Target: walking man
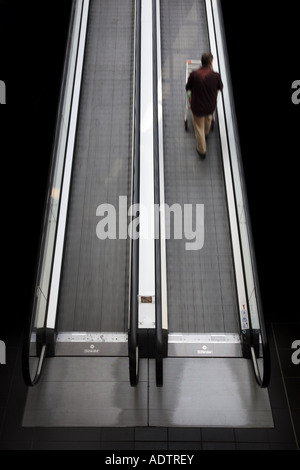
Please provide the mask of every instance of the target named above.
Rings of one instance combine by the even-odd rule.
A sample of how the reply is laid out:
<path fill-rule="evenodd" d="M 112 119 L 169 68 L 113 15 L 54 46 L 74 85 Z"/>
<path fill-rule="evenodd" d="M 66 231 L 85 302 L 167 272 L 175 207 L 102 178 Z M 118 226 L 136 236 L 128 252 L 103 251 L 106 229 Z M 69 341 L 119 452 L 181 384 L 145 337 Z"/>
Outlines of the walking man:
<path fill-rule="evenodd" d="M 202 67 L 198 70 L 191 73 L 186 86 L 186 90 L 191 92 L 191 105 L 192 117 L 197 145 L 197 151 L 201 158 L 206 158 L 206 139 L 210 131 L 212 122 L 212 116 L 216 108 L 218 92 L 223 90 L 223 84 L 220 75 L 212 70 L 213 56 L 211 53 L 204 53 L 201 59 L 202 63 Z"/>

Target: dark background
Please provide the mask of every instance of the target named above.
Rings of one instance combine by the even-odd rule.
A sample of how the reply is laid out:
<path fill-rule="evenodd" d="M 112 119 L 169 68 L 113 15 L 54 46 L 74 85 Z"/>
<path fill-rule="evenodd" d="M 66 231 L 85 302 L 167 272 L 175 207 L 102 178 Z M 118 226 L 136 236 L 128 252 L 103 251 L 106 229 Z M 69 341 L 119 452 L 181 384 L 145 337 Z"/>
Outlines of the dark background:
<path fill-rule="evenodd" d="M 300 322 L 300 313 L 297 299 L 299 252 L 298 241 L 299 237 L 297 217 L 297 199 L 299 199 L 298 182 L 299 166 L 300 106 L 293 105 L 291 99 L 291 84 L 300 77 L 299 46 L 298 34 L 299 28 L 299 5 L 295 2 L 289 1 L 284 4 L 273 2 L 237 2 L 230 0 L 223 0 L 222 4 L 237 116 L 250 211 L 265 315 L 268 320 L 277 321 Z"/>
<path fill-rule="evenodd" d="M 299 337 L 300 318 L 298 297 L 299 263 L 298 233 L 299 229 L 298 215 L 300 107 L 291 103 L 291 84 L 300 77 L 300 49 L 298 35 L 300 7 L 293 1 L 282 3 L 268 1 L 262 2 L 240 2 L 232 0 L 222 0 L 230 64 L 239 131 L 264 312 L 269 328 L 273 361 L 273 381 L 270 389 L 275 421 L 275 435 L 281 433 L 283 442 L 293 442 L 293 434 L 286 422 L 287 408 L 282 397 L 284 393 L 277 380 L 283 375 L 299 443 L 300 436 L 299 372 L 291 367 L 291 342 Z M 39 242 L 62 72 L 71 0 L 52 1 L 48 0 L 0 0 L 0 80 L 5 81 L 7 89 L 7 105 L 0 109 L 1 217 L 1 292 L 0 337 L 7 345 L 7 365 L 1 368 L 0 413 L 0 433 L 5 441 L 1 448 L 20 449 L 20 422 L 26 390 L 21 377 L 19 356 L 23 328 L 30 314 L 35 271 L 39 250 Z M 280 371 L 277 364 L 277 351 L 280 357 Z M 5 435 L 8 427 L 11 435 Z"/>
<path fill-rule="evenodd" d="M 224 0 L 222 2 L 241 145 L 265 317 L 271 321 L 299 322 L 299 307 L 297 298 L 299 253 L 298 244 L 298 212 L 297 207 L 300 107 L 291 103 L 291 82 L 300 78 L 298 35 L 298 16 L 294 2 L 288 2 L 288 6 L 272 2 L 264 2 L 264 8 L 257 2 L 239 2 Z M 2 304 L 0 338 L 6 322 L 11 330 L 22 327 L 29 314 L 50 160 L 71 1 L 65 0 L 59 2 L 35 1 L 26 2 L 10 0 L 0 2 L 0 79 L 5 81 L 7 88 L 7 106 L 1 108 L 1 179 L 2 221 L 1 225 L 2 253 Z"/>
<path fill-rule="evenodd" d="M 1 18 L 0 23 L 0 79 L 5 81 L 7 93 L 7 106 L 1 108 L 1 144 L 2 216 L 1 233 L 3 254 L 2 259 L 3 280 L 2 289 L 5 307 L 1 313 L 0 338 L 2 328 L 16 329 L 23 328 L 30 311 L 33 286 L 39 247 L 39 243 L 53 139 L 68 28 L 71 0 L 56 2 L 32 0 L 27 2 L 10 0 L 0 3 Z"/>

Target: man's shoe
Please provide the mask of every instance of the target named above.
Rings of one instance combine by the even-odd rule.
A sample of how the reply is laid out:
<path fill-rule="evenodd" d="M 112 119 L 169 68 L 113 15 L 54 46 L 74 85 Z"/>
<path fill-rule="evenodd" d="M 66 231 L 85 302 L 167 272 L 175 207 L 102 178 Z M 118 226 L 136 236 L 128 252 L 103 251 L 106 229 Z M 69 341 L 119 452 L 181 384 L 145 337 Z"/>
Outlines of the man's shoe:
<path fill-rule="evenodd" d="M 205 159 L 206 157 L 206 153 L 204 154 L 201 153 L 197 150 L 199 149 L 196 149 L 198 154 L 199 155 L 201 159 Z"/>

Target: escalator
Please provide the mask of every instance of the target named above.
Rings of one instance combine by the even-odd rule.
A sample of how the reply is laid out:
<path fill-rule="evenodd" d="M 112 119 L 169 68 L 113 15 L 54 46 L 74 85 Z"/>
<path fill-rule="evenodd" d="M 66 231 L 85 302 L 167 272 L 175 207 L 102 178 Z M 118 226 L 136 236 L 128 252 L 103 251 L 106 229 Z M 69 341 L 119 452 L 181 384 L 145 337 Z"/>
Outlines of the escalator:
<path fill-rule="evenodd" d="M 39 379 L 42 361 L 45 356 L 127 356 L 128 307 L 130 303 L 129 289 L 131 269 L 133 258 L 127 237 L 113 241 L 98 229 L 102 213 L 106 206 L 117 207 L 119 202 L 126 203 L 126 207 L 121 207 L 126 213 L 133 193 L 134 125 L 134 80 L 136 12 L 134 2 L 73 2 L 57 126 L 45 219 L 41 242 L 41 254 L 35 287 L 32 317 L 24 343 L 23 368 L 25 381 L 29 385 L 35 384 Z"/>
<path fill-rule="evenodd" d="M 27 385 L 37 385 L 29 390 L 23 422 L 24 426 L 238 426 L 268 427 L 273 425 L 267 390 L 270 374 L 268 347 L 261 305 L 237 133 L 219 1 L 205 0 L 100 0 L 78 0 L 73 2 L 53 157 L 41 244 L 41 254 L 33 296 L 33 312 L 25 338 L 23 354 L 23 374 Z M 208 139 L 208 155 L 206 161 L 198 160 L 191 122 L 187 133 L 184 128 L 185 63 L 189 59 L 198 59 L 209 49 L 215 57 L 214 66 L 221 73 L 225 92 L 219 97 L 215 128 Z M 202 242 L 195 248 L 196 237 L 195 224 L 201 232 Z M 182 227 L 182 237 L 178 236 L 177 223 Z M 195 217 L 200 214 L 202 218 L 198 227 Z"/>
<path fill-rule="evenodd" d="M 232 143 L 228 131 L 233 122 L 226 122 L 225 105 L 231 104 L 225 102 L 230 91 L 225 68 L 221 71 L 226 86 L 223 95 L 219 96 L 218 115 L 219 122 L 216 130 L 208 138 L 208 158 L 204 161 L 199 161 L 192 132 L 182 133 L 182 91 L 185 80 L 185 71 L 183 65 L 187 59 L 200 59 L 201 51 L 214 50 L 215 28 L 213 21 L 209 24 L 207 5 L 211 2 L 184 2 L 184 14 L 177 14 L 183 10 L 183 4 L 179 1 L 173 9 L 166 1 L 161 3 L 163 113 L 164 127 L 164 148 L 166 203 L 170 206 L 175 204 L 196 206 L 201 203 L 204 207 L 203 226 L 203 246 L 197 250 L 187 251 L 187 241 L 184 237 L 180 240 L 170 239 L 167 244 L 167 263 L 169 330 L 174 352 L 184 343 L 185 350 L 188 349 L 189 335 L 192 335 L 191 351 L 197 348 L 197 333 L 199 333 L 199 344 L 203 344 L 200 335 L 213 346 L 214 341 L 226 342 L 227 346 L 232 345 L 232 350 L 236 352 L 236 345 L 242 339 L 241 347 L 244 356 L 248 356 L 251 349 L 251 311 L 255 304 L 252 323 L 259 324 L 258 313 L 259 296 L 254 287 L 254 279 L 256 274 L 250 265 L 252 259 L 246 259 L 243 249 L 249 249 L 243 241 L 242 232 L 248 223 L 246 211 L 245 195 L 240 188 L 242 175 L 241 167 L 233 166 L 240 164 L 234 146 L 236 139 L 234 135 Z M 247 275 L 252 277 L 252 293 L 247 293 Z M 214 65 L 220 70 L 219 55 L 221 51 L 216 49 Z M 192 129 L 191 118 L 188 129 Z M 243 221 L 237 211 L 243 214 Z M 203 22 L 203 18 L 208 18 L 208 22 Z"/>
<path fill-rule="evenodd" d="M 166 243 L 166 268 L 168 308 L 168 353 L 164 361 L 164 386 L 162 390 L 152 389 L 150 400 L 153 412 L 152 424 L 158 426 L 196 426 L 199 422 L 205 426 L 246 426 L 272 426 L 272 418 L 266 389 L 270 380 L 270 359 L 261 303 L 242 166 L 226 52 L 220 4 L 214 1 L 177 1 L 161 2 L 159 11 L 161 55 L 162 120 L 165 201 L 169 211 L 165 221 L 166 225 L 180 225 L 187 215 L 192 220 L 194 240 L 187 236 L 177 237 L 171 234 Z M 189 132 L 183 132 L 185 69 L 186 60 L 199 60 L 204 51 L 212 51 L 214 58 L 214 68 L 221 73 L 225 88 L 218 100 L 215 129 L 208 138 L 206 160 L 199 160 L 190 115 L 188 125 Z M 202 207 L 198 249 L 190 249 L 188 245 L 197 244 L 197 205 Z M 193 207 L 189 214 L 183 213 L 176 222 L 178 208 Z M 261 395 L 257 394 L 257 386 L 261 387 Z"/>

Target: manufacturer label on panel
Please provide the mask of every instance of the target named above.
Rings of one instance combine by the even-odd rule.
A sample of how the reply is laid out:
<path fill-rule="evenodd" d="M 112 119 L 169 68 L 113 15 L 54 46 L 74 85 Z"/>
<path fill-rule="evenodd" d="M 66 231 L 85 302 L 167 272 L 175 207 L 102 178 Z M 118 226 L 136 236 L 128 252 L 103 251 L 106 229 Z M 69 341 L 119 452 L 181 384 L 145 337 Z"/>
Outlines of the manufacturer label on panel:
<path fill-rule="evenodd" d="M 91 344 L 89 347 L 89 348 L 84 349 L 84 353 L 87 354 L 97 354 L 101 351 L 98 349 L 96 349 L 94 344 Z"/>
<path fill-rule="evenodd" d="M 245 305 L 243 305 L 243 307 L 241 311 L 242 329 L 242 330 L 246 330 L 249 329 L 249 320 L 247 311 Z"/>
<path fill-rule="evenodd" d="M 141 299 L 141 303 L 143 304 L 152 303 L 153 301 L 152 296 L 142 296 Z"/>
<path fill-rule="evenodd" d="M 211 344 L 209 346 L 204 344 L 205 345 L 202 345 L 201 349 L 198 349 L 197 352 L 198 355 L 206 356 L 213 355 L 214 351 L 213 352 L 213 348 Z"/>

